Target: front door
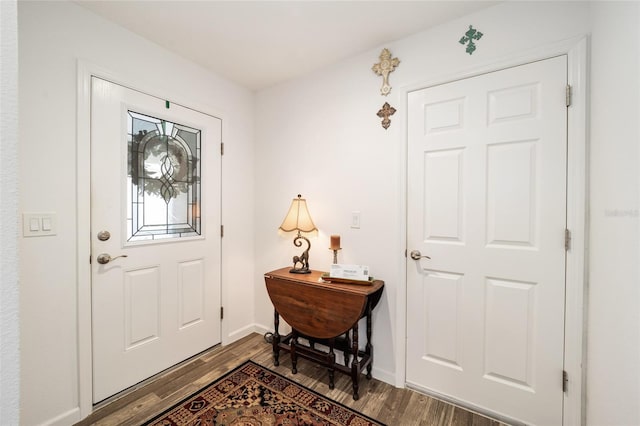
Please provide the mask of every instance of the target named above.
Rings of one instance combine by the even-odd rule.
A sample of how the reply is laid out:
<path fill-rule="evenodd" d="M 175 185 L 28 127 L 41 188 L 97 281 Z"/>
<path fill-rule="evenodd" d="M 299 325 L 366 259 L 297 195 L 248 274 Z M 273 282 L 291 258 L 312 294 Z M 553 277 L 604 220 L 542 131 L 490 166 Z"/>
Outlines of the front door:
<path fill-rule="evenodd" d="M 91 104 L 91 216 L 93 400 L 98 402 L 220 342 L 220 276 L 221 120 L 140 92 L 94 77 L 92 81 Z"/>
<path fill-rule="evenodd" d="M 445 396 L 459 402 L 530 424 L 562 425 L 565 268 L 567 118 L 565 95 L 567 80 L 567 57 L 561 56 L 409 93 L 408 174 L 408 251 L 418 251 L 407 262 L 407 350 L 406 379 L 408 385 Z"/>

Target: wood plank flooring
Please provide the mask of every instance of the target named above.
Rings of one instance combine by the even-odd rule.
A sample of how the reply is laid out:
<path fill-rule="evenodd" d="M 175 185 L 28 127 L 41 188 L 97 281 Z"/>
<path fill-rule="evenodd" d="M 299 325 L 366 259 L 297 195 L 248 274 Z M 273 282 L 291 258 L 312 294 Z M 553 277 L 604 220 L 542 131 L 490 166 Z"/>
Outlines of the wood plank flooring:
<path fill-rule="evenodd" d="M 336 372 L 334 390 L 328 389 L 328 374 L 325 368 L 303 359 L 298 359 L 298 374 L 292 375 L 289 354 L 280 353 L 280 367 L 273 366 L 271 345 L 264 341 L 263 336 L 254 333 L 228 346 L 214 348 L 187 362 L 126 393 L 99 407 L 88 417 L 76 425 L 80 426 L 99 425 L 138 425 L 158 414 L 245 361 L 250 359 L 328 397 L 391 426 L 463 425 L 484 426 L 498 426 L 502 423 L 407 389 L 400 389 L 375 379 L 368 380 L 362 375 L 360 381 L 360 398 L 357 402 L 352 399 L 350 376 Z"/>

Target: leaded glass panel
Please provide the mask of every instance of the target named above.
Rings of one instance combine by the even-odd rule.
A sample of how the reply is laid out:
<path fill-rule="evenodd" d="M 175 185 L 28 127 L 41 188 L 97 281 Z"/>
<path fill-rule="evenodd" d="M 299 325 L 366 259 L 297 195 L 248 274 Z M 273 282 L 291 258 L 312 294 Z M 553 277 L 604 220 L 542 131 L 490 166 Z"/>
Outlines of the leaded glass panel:
<path fill-rule="evenodd" d="M 139 241 L 198 236 L 201 235 L 201 218 L 200 214 L 201 196 L 201 130 L 128 110 L 128 192 L 127 241 Z"/>

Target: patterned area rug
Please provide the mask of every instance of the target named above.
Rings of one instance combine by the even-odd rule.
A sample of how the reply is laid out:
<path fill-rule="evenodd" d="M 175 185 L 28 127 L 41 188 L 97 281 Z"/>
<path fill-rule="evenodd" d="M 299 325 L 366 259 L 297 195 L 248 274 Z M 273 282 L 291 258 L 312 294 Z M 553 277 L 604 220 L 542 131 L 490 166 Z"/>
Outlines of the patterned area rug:
<path fill-rule="evenodd" d="M 340 425 L 357 426 L 384 425 L 337 402 L 333 401 L 274 372 L 251 361 L 248 361 L 143 425 L 165 426 L 208 425 L 233 426 L 257 426 L 286 425 L 297 426 Z"/>

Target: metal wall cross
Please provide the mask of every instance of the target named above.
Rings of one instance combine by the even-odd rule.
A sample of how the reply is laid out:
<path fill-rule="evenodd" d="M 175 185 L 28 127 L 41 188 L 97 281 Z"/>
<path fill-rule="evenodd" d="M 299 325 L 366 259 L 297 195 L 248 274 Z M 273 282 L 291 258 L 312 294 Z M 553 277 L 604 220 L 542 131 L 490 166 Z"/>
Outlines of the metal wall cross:
<path fill-rule="evenodd" d="M 465 51 L 471 55 L 476 49 L 476 44 L 475 46 L 474 40 L 479 40 L 483 35 L 483 33 L 474 29 L 473 29 L 472 25 L 469 25 L 469 30 L 467 30 L 465 34 L 459 41 L 460 45 L 461 44 L 469 43 L 468 44 Z"/>
<path fill-rule="evenodd" d="M 380 62 L 373 65 L 372 69 L 377 75 L 381 75 L 383 78 L 383 84 L 381 88 L 381 94 L 386 96 L 391 92 L 391 87 L 388 82 L 389 73 L 393 72 L 395 68 L 399 65 L 400 61 L 398 58 L 393 58 L 389 50 L 384 48 L 379 56 Z"/>
<path fill-rule="evenodd" d="M 377 112 L 377 116 L 383 119 L 381 123 L 383 128 L 386 129 L 390 126 L 391 122 L 390 118 L 389 117 L 395 113 L 396 109 L 391 106 L 388 102 L 385 102 L 381 109 Z"/>

